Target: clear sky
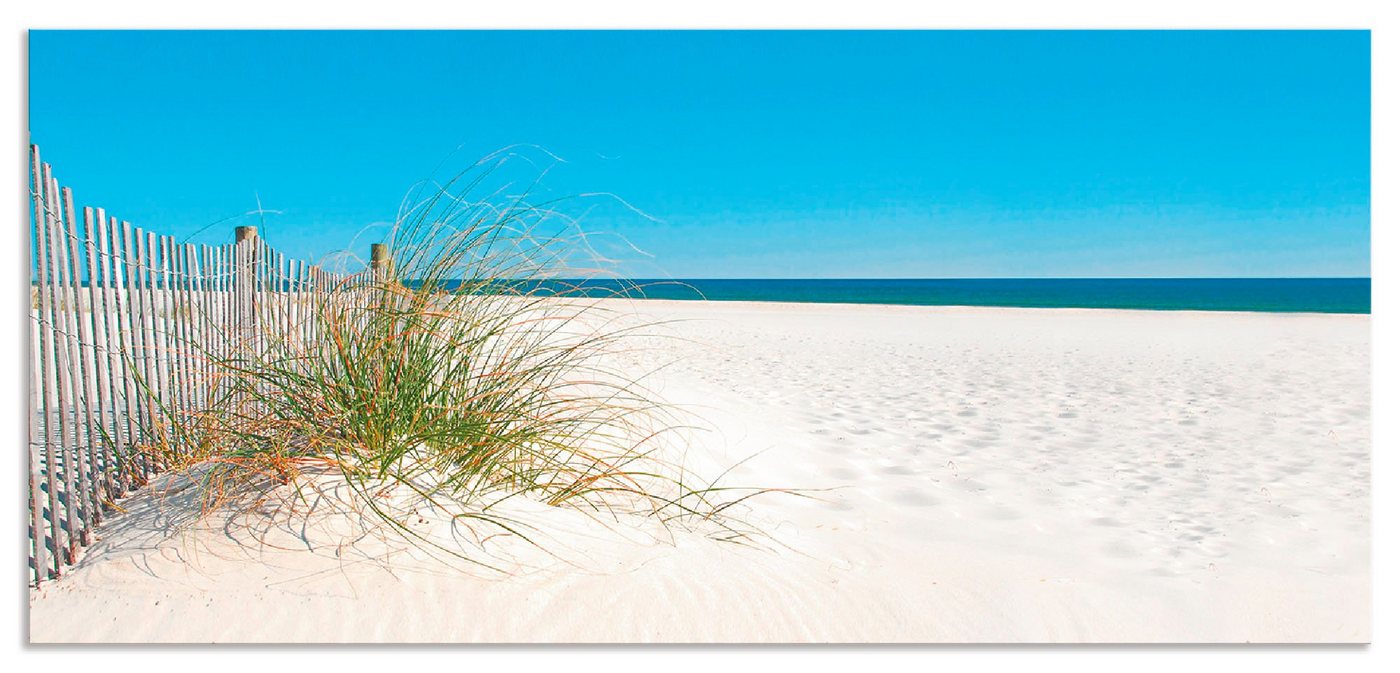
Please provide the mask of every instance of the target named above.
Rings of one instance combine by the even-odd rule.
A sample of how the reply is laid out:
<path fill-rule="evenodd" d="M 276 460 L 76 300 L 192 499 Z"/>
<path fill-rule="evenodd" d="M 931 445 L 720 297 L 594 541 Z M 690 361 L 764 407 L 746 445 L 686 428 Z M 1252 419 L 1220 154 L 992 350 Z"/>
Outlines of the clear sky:
<path fill-rule="evenodd" d="M 649 277 L 876 277 L 1369 276 L 1370 34 L 1363 32 L 37 32 L 30 33 L 30 133 L 81 204 L 100 205 L 136 225 L 213 244 L 231 239 L 232 221 L 205 227 L 263 204 L 268 241 L 296 257 L 315 258 L 350 245 L 368 248 L 415 181 L 463 167 L 477 157 L 513 144 L 534 144 L 565 160 L 544 175 L 541 197 L 613 193 L 647 217 L 608 197 L 584 196 L 565 202 L 629 275 Z"/>

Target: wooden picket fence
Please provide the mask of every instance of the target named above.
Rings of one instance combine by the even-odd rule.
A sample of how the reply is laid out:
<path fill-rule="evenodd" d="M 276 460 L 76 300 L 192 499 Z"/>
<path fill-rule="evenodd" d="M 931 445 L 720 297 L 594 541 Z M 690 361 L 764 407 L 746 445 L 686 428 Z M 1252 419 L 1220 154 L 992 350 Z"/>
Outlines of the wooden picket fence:
<path fill-rule="evenodd" d="M 269 341 L 313 343 L 319 336 L 313 313 L 340 302 L 354 302 L 366 296 L 358 279 L 378 277 L 388 267 L 383 245 L 373 246 L 373 266 L 357 274 L 333 273 L 314 264 L 286 258 L 259 238 L 254 227 L 238 227 L 234 242 L 216 246 L 180 243 L 173 237 L 143 230 L 109 215 L 103 208 L 76 208 L 71 189 L 60 186 L 36 146 L 31 146 L 32 245 L 31 374 L 29 449 L 29 559 L 33 583 L 58 577 L 92 539 L 95 526 L 116 509 L 116 503 L 162 470 L 162 454 L 145 449 L 154 445 L 178 452 L 186 437 L 171 437 L 171 428 L 216 409 L 227 411 L 230 397 L 240 394 L 217 364 L 269 348 Z"/>

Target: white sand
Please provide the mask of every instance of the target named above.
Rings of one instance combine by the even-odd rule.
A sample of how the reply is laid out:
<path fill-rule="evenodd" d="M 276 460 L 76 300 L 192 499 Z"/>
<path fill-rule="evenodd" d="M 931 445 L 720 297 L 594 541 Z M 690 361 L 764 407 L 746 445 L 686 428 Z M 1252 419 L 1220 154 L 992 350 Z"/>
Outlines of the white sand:
<path fill-rule="evenodd" d="M 686 406 L 703 426 L 692 434 L 691 461 L 708 470 L 758 454 L 730 475 L 739 484 L 825 488 L 820 500 L 766 495 L 742 515 L 794 551 L 747 550 L 686 532 L 669 537 L 650 524 L 604 526 L 578 513 L 514 501 L 507 511 L 547 533 L 555 559 L 514 539 L 488 543 L 492 560 L 515 575 L 448 569 L 393 539 L 356 539 L 343 519 L 265 531 L 265 546 L 220 520 L 167 538 L 179 493 L 157 508 L 147 496 L 131 499 L 76 569 L 31 594 L 31 641 L 54 641 L 980 641 L 1367 641 L 1370 636 L 1370 318 L 1356 316 L 647 302 L 640 309 L 657 318 L 680 319 L 638 365 L 675 361 L 653 381 L 669 400 Z"/>

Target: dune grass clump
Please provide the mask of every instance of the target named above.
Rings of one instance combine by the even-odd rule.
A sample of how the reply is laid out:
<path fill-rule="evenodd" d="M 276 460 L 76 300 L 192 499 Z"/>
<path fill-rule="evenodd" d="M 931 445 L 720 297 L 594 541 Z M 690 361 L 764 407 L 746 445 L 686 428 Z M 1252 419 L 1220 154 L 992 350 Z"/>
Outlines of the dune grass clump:
<path fill-rule="evenodd" d="M 615 521 L 638 516 L 672 526 L 696 526 L 720 540 L 744 543 L 762 536 L 728 515 L 732 506 L 764 490 L 726 488 L 698 478 L 663 450 L 663 439 L 676 425 L 670 413 L 618 361 L 649 328 L 575 294 L 561 276 L 575 275 L 581 242 L 572 222 L 547 208 L 529 205 L 523 197 L 472 202 L 467 196 L 492 170 L 483 163 L 428 195 L 399 219 L 389 240 L 389 266 L 344 277 L 313 293 L 292 289 L 281 305 L 298 305 L 298 325 L 271 317 L 229 331 L 221 348 L 205 353 L 216 376 L 202 412 L 163 416 L 168 440 L 147 448 L 164 466 L 198 471 L 205 508 L 251 507 L 272 489 L 295 484 L 308 469 L 339 474 L 353 491 L 356 506 L 413 541 L 460 557 L 464 554 L 418 532 L 409 520 L 425 506 L 464 524 L 530 538 L 529 532 L 493 508 L 507 499 L 522 497 Z"/>

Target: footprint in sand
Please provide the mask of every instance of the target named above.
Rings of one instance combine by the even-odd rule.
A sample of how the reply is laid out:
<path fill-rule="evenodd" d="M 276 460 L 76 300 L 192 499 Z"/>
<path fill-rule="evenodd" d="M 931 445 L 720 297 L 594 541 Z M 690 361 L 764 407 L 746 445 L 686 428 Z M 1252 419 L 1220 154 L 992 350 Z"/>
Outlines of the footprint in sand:
<path fill-rule="evenodd" d="M 824 508 L 835 511 L 848 511 L 854 509 L 854 507 L 844 500 L 824 500 L 821 504 Z"/>
<path fill-rule="evenodd" d="M 851 468 L 845 467 L 835 467 L 827 471 L 827 475 L 836 479 L 848 481 L 857 479 L 859 475 L 857 471 Z"/>
<path fill-rule="evenodd" d="M 1017 520 L 1023 517 L 1018 510 L 1002 505 L 996 505 L 982 511 L 981 517 L 987 519 L 1003 521 Z"/>
<path fill-rule="evenodd" d="M 903 465 L 893 465 L 882 468 L 881 471 L 886 474 L 893 475 L 908 476 L 918 474 L 912 469 Z"/>
<path fill-rule="evenodd" d="M 940 500 L 933 496 L 924 492 L 906 489 L 896 493 L 889 499 L 898 504 L 922 507 L 926 507 L 939 504 Z"/>

